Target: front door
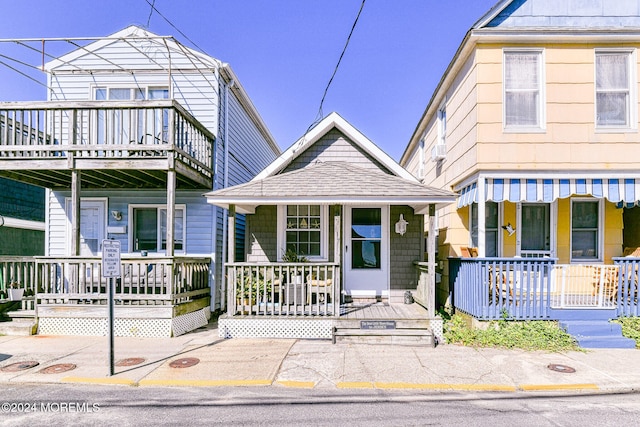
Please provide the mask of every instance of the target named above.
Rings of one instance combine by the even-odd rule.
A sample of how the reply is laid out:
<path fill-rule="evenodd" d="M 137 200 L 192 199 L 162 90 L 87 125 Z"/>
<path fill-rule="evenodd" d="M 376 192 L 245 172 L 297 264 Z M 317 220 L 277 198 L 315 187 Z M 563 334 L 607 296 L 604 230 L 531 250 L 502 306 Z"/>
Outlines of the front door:
<path fill-rule="evenodd" d="M 106 206 L 106 202 L 101 200 L 81 200 L 80 207 L 80 256 L 97 256 L 101 250 L 100 246 L 105 234 L 105 225 L 106 221 L 105 216 Z M 69 199 L 67 201 L 67 214 L 71 221 L 71 203 Z M 69 241 L 71 241 L 71 229 L 69 226 Z"/>
<path fill-rule="evenodd" d="M 517 255 L 525 257 L 546 257 L 553 256 L 553 241 L 552 231 L 554 228 L 551 204 L 543 203 L 522 203 L 519 208 L 520 212 L 520 221 L 518 233 L 519 238 L 517 242 Z"/>
<path fill-rule="evenodd" d="M 344 286 L 346 294 L 356 298 L 365 298 L 388 297 L 389 292 L 388 251 L 389 226 L 388 219 L 388 207 L 357 207 L 345 206 L 344 251 Z"/>

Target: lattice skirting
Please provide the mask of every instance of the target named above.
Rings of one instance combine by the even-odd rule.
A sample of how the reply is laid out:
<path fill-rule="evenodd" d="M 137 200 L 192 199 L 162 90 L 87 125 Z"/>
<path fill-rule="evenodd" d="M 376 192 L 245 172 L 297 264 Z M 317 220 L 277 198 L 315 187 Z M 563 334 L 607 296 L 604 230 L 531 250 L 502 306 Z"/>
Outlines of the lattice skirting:
<path fill-rule="evenodd" d="M 430 319 L 430 327 L 434 336 L 437 339 L 438 343 L 445 343 L 444 337 L 443 324 L 443 319 L 439 317 L 433 317 L 435 318 Z"/>
<path fill-rule="evenodd" d="M 223 338 L 300 338 L 298 339 L 310 338 L 331 339 L 332 335 L 333 321 L 329 319 L 279 319 L 267 318 L 263 319 L 253 318 L 224 318 L 222 317 L 218 319 L 219 336 Z"/>
<path fill-rule="evenodd" d="M 208 306 L 200 310 L 170 319 L 146 319 L 114 318 L 114 335 L 122 337 L 166 337 L 177 336 L 198 328 L 207 325 L 210 314 Z M 43 335 L 90 336 L 108 336 L 108 318 L 93 318 L 71 317 L 64 318 L 56 317 L 39 317 L 38 322 L 38 334 Z"/>

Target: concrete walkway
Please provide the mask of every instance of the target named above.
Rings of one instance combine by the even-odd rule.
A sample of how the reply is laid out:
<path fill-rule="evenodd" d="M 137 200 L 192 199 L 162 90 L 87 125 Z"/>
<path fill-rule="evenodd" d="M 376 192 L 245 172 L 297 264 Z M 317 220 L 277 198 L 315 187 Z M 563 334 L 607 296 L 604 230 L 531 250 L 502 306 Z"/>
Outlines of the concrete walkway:
<path fill-rule="evenodd" d="M 115 361 L 143 362 L 128 366 L 116 366 L 114 376 L 109 376 L 108 341 L 107 337 L 64 337 L 56 336 L 0 337 L 0 383 L 74 383 L 115 384 L 138 386 L 249 386 L 296 387 L 329 389 L 342 388 L 414 389 L 522 392 L 571 390 L 628 392 L 640 390 L 640 350 L 590 350 L 583 352 L 554 353 L 496 349 L 477 349 L 453 345 L 441 345 L 436 348 L 427 347 L 353 344 L 333 344 L 327 340 L 261 339 L 219 339 L 215 323 L 207 327 L 176 338 L 115 338 Z M 28 362 L 38 362 L 37 366 L 29 367 Z M 559 370 L 548 369 L 554 364 Z"/>

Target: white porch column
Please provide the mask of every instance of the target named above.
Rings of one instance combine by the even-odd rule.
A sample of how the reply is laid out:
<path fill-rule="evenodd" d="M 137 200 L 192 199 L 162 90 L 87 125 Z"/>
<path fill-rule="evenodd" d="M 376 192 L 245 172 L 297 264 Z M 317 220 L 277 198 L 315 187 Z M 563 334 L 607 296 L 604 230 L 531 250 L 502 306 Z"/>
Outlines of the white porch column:
<path fill-rule="evenodd" d="M 429 204 L 428 223 L 427 250 L 427 264 L 429 279 L 427 295 L 427 310 L 431 316 L 435 315 L 436 278 L 436 238 L 435 233 L 436 227 L 435 208 L 435 204 Z"/>
<path fill-rule="evenodd" d="M 478 220 L 478 257 L 486 257 L 485 248 L 486 235 L 485 231 L 486 229 L 485 196 L 485 178 L 479 175 L 477 182 L 478 206 L 477 214 Z"/>
<path fill-rule="evenodd" d="M 73 169 L 71 179 L 71 231 L 71 255 L 76 256 L 80 255 L 80 216 L 81 212 L 80 208 L 81 188 L 81 173 L 79 170 Z"/>
<path fill-rule="evenodd" d="M 232 275 L 227 276 L 227 268 L 226 264 L 235 262 L 235 220 L 236 210 L 235 205 L 229 205 L 228 213 L 227 240 L 227 261 L 223 260 L 222 273 L 222 277 L 227 277 L 227 301 L 228 312 L 234 314 L 236 309 L 235 282 L 235 277 Z M 221 297 L 224 298 L 224 289 Z"/>
<path fill-rule="evenodd" d="M 169 257 L 174 257 L 175 225 L 175 208 L 176 174 L 175 170 L 169 170 L 167 173 L 167 221 L 166 228 L 167 232 L 166 239 L 166 249 L 165 254 Z"/>

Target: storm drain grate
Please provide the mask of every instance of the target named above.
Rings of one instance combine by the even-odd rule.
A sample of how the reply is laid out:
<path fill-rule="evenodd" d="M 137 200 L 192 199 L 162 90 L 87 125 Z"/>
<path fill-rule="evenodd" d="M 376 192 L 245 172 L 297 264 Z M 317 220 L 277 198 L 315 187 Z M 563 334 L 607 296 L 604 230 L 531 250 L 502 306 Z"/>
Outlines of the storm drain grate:
<path fill-rule="evenodd" d="M 550 364 L 546 367 L 549 369 L 556 372 L 567 373 L 575 373 L 576 371 L 575 369 L 569 366 L 558 364 Z"/>
<path fill-rule="evenodd" d="M 195 365 L 199 363 L 201 361 L 197 358 L 180 358 L 182 359 L 177 359 L 171 362 L 169 366 L 173 368 L 187 368 Z"/>
<path fill-rule="evenodd" d="M 44 368 L 37 372 L 44 374 L 53 374 L 60 373 L 72 370 L 76 368 L 75 364 L 66 363 L 68 364 L 60 364 L 52 365 L 48 367 Z"/>
<path fill-rule="evenodd" d="M 34 367 L 39 365 L 39 362 L 33 361 L 25 361 L 23 362 L 17 362 L 0 368 L 1 371 L 6 372 L 16 372 L 30 369 Z"/>
<path fill-rule="evenodd" d="M 127 358 L 117 361 L 115 365 L 119 367 L 124 367 L 137 365 L 142 363 L 147 359 L 136 357 L 132 357 L 134 358 Z"/>

